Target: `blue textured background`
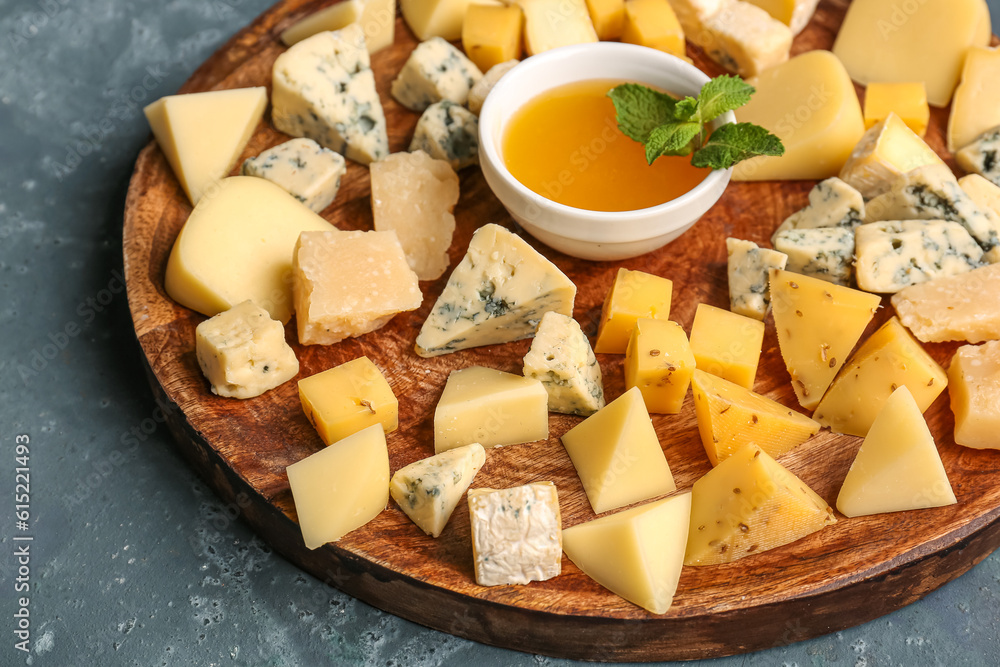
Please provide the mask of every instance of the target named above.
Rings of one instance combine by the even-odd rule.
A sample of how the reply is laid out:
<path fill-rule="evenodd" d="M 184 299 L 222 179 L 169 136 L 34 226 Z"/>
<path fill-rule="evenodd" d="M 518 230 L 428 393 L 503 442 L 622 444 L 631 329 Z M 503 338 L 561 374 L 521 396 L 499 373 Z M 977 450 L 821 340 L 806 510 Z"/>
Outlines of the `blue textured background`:
<path fill-rule="evenodd" d="M 487 647 L 426 629 L 375 610 L 324 585 L 275 555 L 214 496 L 174 454 L 141 371 L 120 279 L 122 206 L 133 161 L 149 135 L 140 106 L 173 91 L 224 41 L 268 6 L 268 0 L 0 0 L 0 383 L 0 664 L 67 665 L 454 665 L 557 665 L 565 662 Z M 1000 555 L 993 555 L 966 575 L 905 609 L 865 625 L 814 640 L 751 655 L 711 661 L 715 665 L 1000 665 Z M 32 528 L 30 656 L 14 649 L 15 610 L 14 435 L 31 436 Z M 990 0 L 995 22 L 1000 15 L 1000 0 Z M 33 368 L 25 378 L 18 367 Z"/>

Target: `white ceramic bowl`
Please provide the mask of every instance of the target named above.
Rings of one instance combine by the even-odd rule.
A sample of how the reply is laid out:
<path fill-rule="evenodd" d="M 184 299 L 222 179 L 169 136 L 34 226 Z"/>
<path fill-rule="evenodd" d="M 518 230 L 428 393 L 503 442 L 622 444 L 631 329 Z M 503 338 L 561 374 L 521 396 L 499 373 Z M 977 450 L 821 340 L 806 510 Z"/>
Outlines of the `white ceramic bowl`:
<path fill-rule="evenodd" d="M 502 137 L 513 114 L 527 101 L 548 90 L 563 84 L 592 79 L 606 79 L 644 83 L 678 95 L 696 96 L 709 77 L 693 66 L 674 56 L 649 48 L 621 43 L 601 42 L 559 48 L 528 58 L 505 75 L 487 97 L 479 118 L 480 162 L 487 183 L 514 219 L 531 234 L 554 249 L 579 258 L 594 260 L 616 260 L 641 255 L 664 246 L 689 229 L 721 196 L 730 180 L 731 170 L 714 170 L 699 185 L 676 199 L 650 208 L 621 212 L 603 212 L 580 209 L 557 203 L 534 192 L 518 181 L 506 168 L 502 150 Z M 729 112 L 717 120 L 716 124 L 736 121 L 733 113 Z"/>

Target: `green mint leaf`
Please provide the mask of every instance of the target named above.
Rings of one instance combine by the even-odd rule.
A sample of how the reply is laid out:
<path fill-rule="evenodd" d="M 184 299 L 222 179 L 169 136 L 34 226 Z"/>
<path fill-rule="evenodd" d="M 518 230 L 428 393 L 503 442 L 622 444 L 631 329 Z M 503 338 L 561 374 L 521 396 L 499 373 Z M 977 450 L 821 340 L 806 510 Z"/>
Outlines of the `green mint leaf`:
<path fill-rule="evenodd" d="M 723 125 L 714 131 L 702 147 L 694 152 L 691 163 L 696 167 L 706 167 L 714 169 L 726 169 L 743 160 L 762 155 L 779 156 L 784 153 L 784 147 L 779 138 L 757 125 L 747 122 Z"/>
<path fill-rule="evenodd" d="M 687 122 L 683 123 L 668 123 L 656 128 L 651 132 L 646 144 L 646 156 L 648 164 L 652 164 L 655 159 L 664 155 L 677 155 L 684 156 L 690 154 L 692 150 L 691 142 L 702 131 L 702 124 L 697 122 Z"/>
<path fill-rule="evenodd" d="M 712 79 L 703 86 L 699 94 L 698 100 L 700 104 L 701 120 L 705 122 L 710 122 L 719 116 L 729 111 L 734 110 L 748 103 L 755 89 L 737 76 L 723 75 Z"/>
<path fill-rule="evenodd" d="M 683 122 L 694 121 L 698 121 L 699 103 L 698 99 L 691 97 L 686 97 L 675 104 L 674 117 L 677 121 Z"/>
<path fill-rule="evenodd" d="M 654 129 L 673 120 L 674 109 L 677 101 L 673 97 L 641 85 L 628 83 L 616 86 L 608 94 L 615 106 L 619 129 L 627 136 L 637 142 L 645 143 Z"/>

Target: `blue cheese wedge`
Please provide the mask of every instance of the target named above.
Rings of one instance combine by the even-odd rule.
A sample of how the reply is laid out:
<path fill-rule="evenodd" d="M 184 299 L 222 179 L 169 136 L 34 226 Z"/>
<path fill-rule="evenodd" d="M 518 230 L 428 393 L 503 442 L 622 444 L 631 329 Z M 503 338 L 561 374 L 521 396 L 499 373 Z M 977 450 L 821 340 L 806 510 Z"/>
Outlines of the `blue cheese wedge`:
<path fill-rule="evenodd" d="M 455 171 L 479 163 L 478 119 L 474 114 L 463 107 L 448 101 L 441 101 L 430 106 L 425 110 L 418 122 L 409 148 L 410 152 L 422 150 L 434 158 L 448 162 Z"/>
<path fill-rule="evenodd" d="M 398 470 L 390 480 L 390 495 L 404 512 L 419 528 L 432 537 L 439 537 L 453 512 L 485 461 L 485 451 L 482 445 L 474 443 L 443 452 L 408 465 Z"/>
<path fill-rule="evenodd" d="M 966 172 L 979 174 L 1000 187 L 1000 127 L 996 127 L 980 135 L 975 141 L 959 150 L 956 154 L 957 162 Z"/>
<path fill-rule="evenodd" d="M 337 31 L 319 33 L 296 44 L 278 57 L 273 66 L 272 117 L 276 129 L 295 137 L 306 137 L 359 163 L 368 164 L 388 155 L 388 138 L 386 121 L 377 91 L 362 28 L 356 23 Z"/>
<path fill-rule="evenodd" d="M 502 343 L 532 337 L 543 315 L 550 310 L 571 316 L 576 292 L 575 284 L 553 264 L 522 239 L 499 225 L 489 224 L 475 231 L 465 256 L 454 270 L 417 336 L 415 347 L 417 354 L 424 357 L 433 357 L 473 347 Z"/>
<path fill-rule="evenodd" d="M 754 242 L 732 238 L 727 238 L 728 276 L 730 299 L 730 310 L 735 313 L 760 320 L 765 319 L 770 306 L 769 269 L 785 269 L 788 258 L 785 254 L 771 249 L 761 248 Z"/>
<path fill-rule="evenodd" d="M 514 59 L 496 65 L 489 69 L 485 74 L 472 88 L 469 93 L 467 104 L 470 111 L 478 116 L 488 94 L 504 75 L 521 61 Z"/>
<path fill-rule="evenodd" d="M 724 68 L 745 77 L 754 77 L 769 68 L 784 62 L 788 59 L 793 36 L 788 26 L 774 19 L 765 10 L 746 2 L 734 1 L 724 4 L 720 10 L 704 19 L 702 31 L 687 35 L 693 42 L 702 47 L 709 57 Z"/>
<path fill-rule="evenodd" d="M 958 182 L 960 186 L 986 215 L 994 226 L 1000 230 L 1000 187 L 979 174 L 972 173 L 960 178 Z M 1000 246 L 995 246 L 984 253 L 984 260 L 990 263 L 1000 263 Z"/>
<path fill-rule="evenodd" d="M 346 161 L 340 154 L 321 146 L 311 139 L 297 138 L 271 148 L 243 162 L 241 169 L 242 175 L 259 177 L 269 180 L 285 190 L 313 211 L 318 213 L 327 207 L 336 197 L 342 176 L 346 173 Z"/>
<path fill-rule="evenodd" d="M 555 312 L 546 312 L 542 318 L 528 353 L 523 360 L 523 376 L 540 380 L 548 395 L 548 411 L 585 416 L 589 416 L 604 407 L 605 401 L 601 369 L 589 341 L 576 320 L 571 317 Z"/>
<path fill-rule="evenodd" d="M 418 45 L 413 51 L 391 86 L 391 94 L 402 105 L 414 111 L 422 111 L 434 103 L 446 100 L 461 105 L 466 103 L 470 91 L 483 75 L 473 62 L 460 51 L 441 37 L 435 37 Z"/>
<path fill-rule="evenodd" d="M 543 581 L 561 574 L 562 546 L 561 517 L 556 486 L 551 482 L 540 482 L 522 486 L 499 490 L 483 488 L 470 490 L 468 496 L 475 574 L 477 583 L 482 586 L 526 584 L 532 581 Z"/>
<path fill-rule="evenodd" d="M 833 228 L 791 229 L 779 232 L 775 237 L 773 242 L 775 250 L 782 252 L 788 257 L 786 269 L 792 272 L 814 277 L 839 285 L 849 286 L 851 281 L 855 239 L 854 231 L 850 228 L 832 227 Z"/>
<path fill-rule="evenodd" d="M 982 265 L 983 251 L 962 225 L 956 222 L 941 220 L 905 220 L 875 222 L 862 225 L 855 230 L 856 277 L 860 289 L 878 293 L 894 293 L 906 287 L 938 278 L 963 274 Z"/>
<path fill-rule="evenodd" d="M 792 229 L 832 228 L 837 227 L 853 229 L 865 221 L 865 204 L 861 193 L 838 177 L 831 177 L 820 182 L 809 192 L 809 205 L 791 215 L 776 229 L 772 239 L 772 245 L 776 236 L 781 232 Z"/>

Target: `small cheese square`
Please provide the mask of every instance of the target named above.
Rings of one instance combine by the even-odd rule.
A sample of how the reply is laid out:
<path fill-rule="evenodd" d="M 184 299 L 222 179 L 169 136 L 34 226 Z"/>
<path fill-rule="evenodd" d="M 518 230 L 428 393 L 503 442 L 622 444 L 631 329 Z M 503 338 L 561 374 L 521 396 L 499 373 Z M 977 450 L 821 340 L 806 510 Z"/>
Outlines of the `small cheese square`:
<path fill-rule="evenodd" d="M 963 346 L 955 353 L 948 371 L 951 408 L 955 417 L 955 442 L 963 446 L 981 449 L 1000 449 L 1000 341 L 993 340 L 979 346 Z"/>
<path fill-rule="evenodd" d="M 668 279 L 643 272 L 619 268 L 614 281 L 604 301 L 594 350 L 598 353 L 608 353 L 621 354 L 625 353 L 635 322 L 641 317 L 666 320 L 669 316 L 672 293 L 672 282 Z"/>
<path fill-rule="evenodd" d="M 890 113 L 895 113 L 918 137 L 924 137 L 929 121 L 929 109 L 924 81 L 917 82 L 873 82 L 868 85 L 865 92 L 864 115 L 866 130 L 886 119 Z"/>
<path fill-rule="evenodd" d="M 772 236 L 772 244 L 779 233 L 786 230 L 795 229 L 831 228 L 838 227 L 852 229 L 865 221 L 865 205 L 862 194 L 838 177 L 831 177 L 818 183 L 809 193 L 809 205 L 791 215 L 777 228 Z"/>
<path fill-rule="evenodd" d="M 408 465 L 395 472 L 390 481 L 390 495 L 404 512 L 422 531 L 435 538 L 440 535 L 459 502 L 485 461 L 485 449 L 477 443 L 446 451 Z"/>
<path fill-rule="evenodd" d="M 705 29 L 705 23 L 708 18 L 714 15 L 733 0 L 669 0 L 669 1 L 683 28 L 684 32 L 694 40 L 694 36 L 702 34 Z"/>
<path fill-rule="evenodd" d="M 996 303 L 983 296 L 1000 294 L 1000 264 L 993 264 L 963 274 L 908 286 L 893 295 L 892 303 L 901 322 L 922 342 L 937 342 L 955 340 L 977 343 L 989 340 L 1000 339 L 1000 309 L 996 309 Z"/>
<path fill-rule="evenodd" d="M 887 117 L 867 130 L 858 142 L 840 171 L 839 177 L 857 190 L 868 200 L 888 191 L 893 183 L 900 175 L 925 165 L 944 164 L 934 151 L 894 113 L 890 112 Z"/>
<path fill-rule="evenodd" d="M 621 41 L 657 49 L 684 58 L 686 57 L 686 45 L 684 32 L 678 19 L 667 0 L 627 0 L 625 4 L 626 18 Z"/>
<path fill-rule="evenodd" d="M 723 67 L 744 77 L 753 77 L 768 69 L 788 60 L 793 34 L 789 27 L 773 18 L 761 8 L 746 2 L 735 1 L 727 3 L 718 11 L 705 19 L 703 32 L 689 35 L 692 40 L 704 49 L 706 55 Z"/>
<path fill-rule="evenodd" d="M 522 13 L 519 5 L 489 5 L 472 3 L 467 8 L 462 27 L 462 45 L 469 58 L 481 72 L 486 72 L 497 65 L 520 57 L 522 38 Z"/>
<path fill-rule="evenodd" d="M 196 329 L 196 355 L 202 371 L 211 384 L 212 392 L 220 396 L 245 399 L 255 397 L 287 381 L 299 372 L 299 364 L 294 352 L 285 340 L 284 327 L 280 322 L 272 319 L 266 310 L 247 300 L 199 324 Z"/>
<path fill-rule="evenodd" d="M 528 353 L 524 358 L 523 375 L 540 381 L 548 393 L 548 409 L 553 412 L 588 416 L 601 409 L 605 404 L 602 373 L 589 341 L 574 318 L 550 310 L 543 315 Z"/>
<path fill-rule="evenodd" d="M 478 116 L 489 93 L 502 77 L 521 61 L 514 59 L 494 66 L 488 70 L 482 78 L 473 87 L 470 91 L 467 103 L 470 111 Z"/>
<path fill-rule="evenodd" d="M 807 229 L 790 229 L 777 233 L 773 240 L 774 249 L 787 255 L 786 270 L 827 281 L 834 284 L 849 286 L 852 278 L 855 249 L 855 233 L 851 228 L 837 227 Z"/>
<path fill-rule="evenodd" d="M 753 387 L 761 352 L 765 326 L 762 321 L 727 311 L 705 304 L 698 304 L 691 329 L 690 346 L 698 369 L 728 380 L 748 389 Z"/>
<path fill-rule="evenodd" d="M 420 280 L 435 280 L 443 274 L 449 263 L 448 252 L 455 228 L 454 207 L 459 197 L 459 179 L 455 172 L 445 161 L 433 159 L 423 151 L 396 153 L 370 166 L 371 200 L 375 231 L 395 231 L 411 268 Z"/>
<path fill-rule="evenodd" d="M 395 231 L 334 231 L 303 233 L 296 244 L 293 259 L 293 291 L 299 340 L 303 344 L 331 344 L 381 328 L 396 314 L 418 308 L 422 300 L 416 275 L 410 268 Z"/>
<path fill-rule="evenodd" d="M 373 425 L 346 438 L 287 467 L 286 470 L 304 543 L 308 549 L 315 549 L 329 542 L 336 541 L 348 533 L 368 523 L 386 508 L 389 495 L 389 461 L 384 433 L 380 425 Z"/>
<path fill-rule="evenodd" d="M 984 133 L 978 137 L 974 141 L 957 152 L 956 158 L 960 166 L 968 172 L 981 175 L 1000 187 L 1000 125 Z"/>
<path fill-rule="evenodd" d="M 343 364 L 303 379 L 298 382 L 299 397 L 304 413 L 325 444 L 329 445 L 374 424 L 380 424 L 387 434 L 398 427 L 398 402 L 391 388 L 378 367 L 368 357 L 360 357 Z"/>
<path fill-rule="evenodd" d="M 524 14 L 524 41 L 526 50 L 529 56 L 563 46 L 599 41 L 588 11 L 585 0 L 518 0 Z"/>
<path fill-rule="evenodd" d="M 460 40 L 463 19 L 471 0 L 399 0 L 399 5 L 403 18 L 418 40 L 425 41 L 438 37 L 451 41 Z"/>
<path fill-rule="evenodd" d="M 489 448 L 548 439 L 548 393 L 538 380 L 479 366 L 474 366 L 451 372 L 434 413 L 434 444 L 436 454 L 475 442 Z"/>
<path fill-rule="evenodd" d="M 481 586 L 491 586 L 521 584 L 550 579 L 561 574 L 562 546 L 561 517 L 556 486 L 550 482 L 539 482 L 522 486 L 505 489 L 480 488 L 469 491 L 468 498 L 476 581 Z"/>
<path fill-rule="evenodd" d="M 430 105 L 423 113 L 418 121 L 408 151 L 422 150 L 432 157 L 446 162 L 456 171 L 479 163 L 478 118 L 472 112 L 457 104 L 446 100 Z"/>
<path fill-rule="evenodd" d="M 696 362 L 686 335 L 680 325 L 672 321 L 640 318 L 635 323 L 626 352 L 624 372 L 626 389 L 638 387 L 643 397 L 647 410 L 651 413 L 677 414 L 681 410 Z"/>
<path fill-rule="evenodd" d="M 303 18 L 281 33 L 280 39 L 287 46 L 291 46 L 320 32 L 339 30 L 353 23 L 359 24 L 364 33 L 367 50 L 371 54 L 390 46 L 394 41 L 396 6 L 395 0 L 343 0 Z"/>
<path fill-rule="evenodd" d="M 586 0 L 587 7 L 596 33 L 599 39 L 604 41 L 622 38 L 625 26 L 626 13 L 624 0 Z"/>
<path fill-rule="evenodd" d="M 983 133 L 1000 124 L 1000 93 L 997 89 L 997 81 L 1000 81 L 1000 48 L 985 48 L 981 46 L 974 46 L 966 52 L 961 80 L 953 95 L 947 131 L 948 150 L 953 152 L 962 148 L 972 142 Z"/>
<path fill-rule="evenodd" d="M 346 162 L 340 154 L 321 146 L 311 139 L 297 138 L 271 148 L 243 162 L 241 169 L 242 175 L 264 178 L 281 187 L 317 214 L 327 207 L 336 197 L 342 177 L 346 172 Z"/>
<path fill-rule="evenodd" d="M 402 105 L 414 111 L 422 111 L 434 103 L 446 100 L 459 105 L 464 104 L 472 87 L 482 77 L 482 73 L 472 61 L 450 43 L 439 37 L 435 37 L 418 45 L 411 54 L 391 86 L 392 96 Z"/>
<path fill-rule="evenodd" d="M 788 260 L 787 255 L 772 249 L 762 248 L 750 241 L 730 237 L 726 239 L 727 253 L 727 268 L 730 303 L 730 310 L 734 313 L 763 321 L 771 307 L 771 296 L 768 278 L 769 269 L 784 269 Z"/>

